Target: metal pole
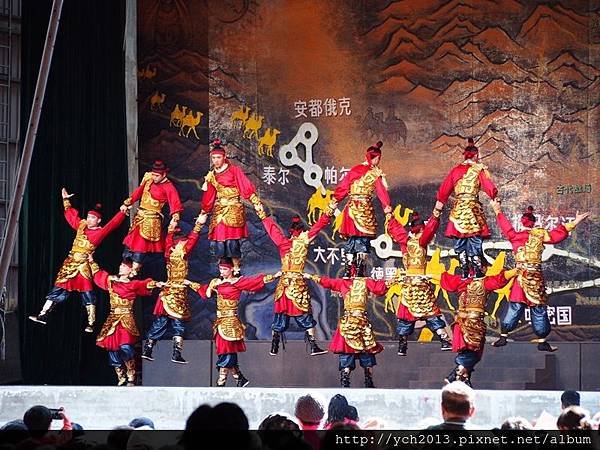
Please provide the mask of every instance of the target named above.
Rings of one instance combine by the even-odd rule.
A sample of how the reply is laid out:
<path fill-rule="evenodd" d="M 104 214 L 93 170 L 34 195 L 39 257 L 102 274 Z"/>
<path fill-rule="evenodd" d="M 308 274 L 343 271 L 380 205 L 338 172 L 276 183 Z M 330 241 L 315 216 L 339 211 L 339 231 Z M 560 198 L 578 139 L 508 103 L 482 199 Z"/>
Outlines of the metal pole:
<path fill-rule="evenodd" d="M 18 171 L 15 190 L 10 204 L 4 242 L 0 262 L 0 289 L 5 286 L 7 276 L 17 234 L 19 218 L 26 184 L 38 127 L 48 76 L 62 9 L 63 0 L 53 0 L 53 4 L 48 27 L 46 38 L 31 111 L 24 143 L 22 156 Z"/>

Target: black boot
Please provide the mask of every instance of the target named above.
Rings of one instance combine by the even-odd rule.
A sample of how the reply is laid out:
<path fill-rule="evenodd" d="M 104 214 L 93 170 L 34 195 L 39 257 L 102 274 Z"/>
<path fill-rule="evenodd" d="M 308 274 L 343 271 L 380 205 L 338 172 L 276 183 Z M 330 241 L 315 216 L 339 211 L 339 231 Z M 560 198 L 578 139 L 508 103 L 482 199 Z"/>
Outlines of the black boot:
<path fill-rule="evenodd" d="M 356 277 L 365 277 L 366 275 L 366 253 L 362 253 L 357 255 L 356 270 Z"/>
<path fill-rule="evenodd" d="M 350 387 L 350 374 L 351 370 L 349 369 L 342 369 L 340 372 L 340 379 L 341 387 L 348 388 Z"/>
<path fill-rule="evenodd" d="M 157 341 L 152 339 L 148 339 L 143 348 L 141 357 L 144 359 L 151 361 L 154 361 L 154 357 L 152 355 L 153 348 L 155 345 Z"/>
<path fill-rule="evenodd" d="M 539 343 L 537 347 L 539 351 L 552 352 L 554 352 L 559 349 L 558 348 L 549 344 L 547 341 L 543 341 Z"/>
<path fill-rule="evenodd" d="M 271 346 L 270 355 L 274 356 L 278 354 L 279 350 L 280 337 L 280 333 L 278 332 L 273 331 L 272 338 Z"/>
<path fill-rule="evenodd" d="M 307 330 L 307 332 L 305 332 L 305 340 L 308 344 L 310 348 L 310 355 L 313 356 L 324 354 L 328 353 L 328 350 L 324 350 L 319 347 L 314 336 L 310 335 Z"/>
<path fill-rule="evenodd" d="M 455 366 L 449 374 L 445 377 L 444 382 L 448 384 L 453 382 L 456 381 L 457 377 L 457 374 L 458 366 Z"/>
<path fill-rule="evenodd" d="M 401 356 L 406 356 L 407 352 L 408 341 L 406 336 L 399 336 L 398 350 L 397 354 Z"/>
<path fill-rule="evenodd" d="M 480 256 L 476 255 L 470 257 L 471 266 L 474 268 L 475 272 L 474 278 L 477 279 L 481 279 L 485 277 L 485 275 L 483 271 L 483 266 L 482 259 Z"/>
<path fill-rule="evenodd" d="M 183 345 L 183 338 L 180 336 L 174 336 L 173 339 L 173 352 L 171 360 L 172 362 L 180 364 L 187 364 L 187 361 L 183 358 L 181 354 Z"/>
<path fill-rule="evenodd" d="M 239 368 L 240 367 L 236 365 L 234 368 L 235 372 L 233 376 L 237 381 L 237 387 L 246 387 L 250 382 L 242 373 Z"/>
<path fill-rule="evenodd" d="M 469 268 L 469 263 L 466 251 L 463 251 L 458 254 L 462 275 L 461 277 L 463 280 L 469 278 L 470 271 Z"/>
<path fill-rule="evenodd" d="M 436 333 L 439 340 L 440 340 L 441 344 L 441 351 L 448 351 L 452 350 L 452 344 L 446 332 L 444 331 L 440 334 Z"/>
<path fill-rule="evenodd" d="M 373 381 L 372 374 L 372 369 L 370 368 L 364 368 L 364 373 L 365 377 L 364 384 L 365 388 L 375 388 Z"/>
<path fill-rule="evenodd" d="M 507 334 L 502 330 L 501 329 L 501 333 L 498 339 L 491 344 L 492 346 L 497 347 L 502 347 L 506 345 L 507 345 Z"/>

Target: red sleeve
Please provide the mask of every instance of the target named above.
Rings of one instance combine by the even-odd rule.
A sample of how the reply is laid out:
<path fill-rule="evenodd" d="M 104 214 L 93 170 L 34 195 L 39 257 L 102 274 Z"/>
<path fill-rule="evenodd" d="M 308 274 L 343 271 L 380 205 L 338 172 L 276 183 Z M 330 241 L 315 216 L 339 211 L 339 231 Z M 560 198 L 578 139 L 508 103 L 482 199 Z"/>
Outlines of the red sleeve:
<path fill-rule="evenodd" d="M 270 216 L 265 218 L 262 222 L 265 229 L 267 233 L 275 245 L 280 249 L 282 245 L 283 245 L 288 243 L 288 239 L 283 233 L 281 229 Z"/>
<path fill-rule="evenodd" d="M 190 255 L 189 254 L 192 250 L 196 244 L 200 236 L 198 232 L 192 230 L 189 234 L 185 246 L 185 251 L 186 255 Z"/>
<path fill-rule="evenodd" d="M 569 232 L 565 226 L 562 224 L 549 231 L 549 240 L 545 240 L 544 243 L 555 244 L 560 242 L 564 240 L 569 236 Z"/>
<path fill-rule="evenodd" d="M 164 252 L 165 258 L 167 258 L 168 260 L 171 250 L 173 246 L 174 231 L 169 231 L 165 239 L 165 254 Z"/>
<path fill-rule="evenodd" d="M 441 288 L 447 291 L 452 292 L 456 292 L 458 289 L 461 282 L 461 278 L 460 275 L 450 274 L 447 272 L 443 272 L 441 275 L 440 284 Z"/>
<path fill-rule="evenodd" d="M 339 202 L 343 200 L 347 196 L 349 192 L 351 183 L 353 182 L 355 177 L 352 177 L 352 169 L 341 181 L 337 186 L 332 196 Z"/>
<path fill-rule="evenodd" d="M 512 242 L 516 236 L 516 232 L 507 217 L 501 212 L 497 216 L 497 222 L 502 232 L 507 239 Z"/>
<path fill-rule="evenodd" d="M 443 181 L 438 190 L 436 198 L 440 202 L 445 204 L 448 200 L 453 191 L 454 187 L 454 183 L 453 176 L 454 169 L 453 168 Z"/>
<path fill-rule="evenodd" d="M 140 199 L 141 199 L 143 192 L 145 183 L 141 183 L 133 192 L 130 197 L 131 201 L 131 205 Z M 145 181 L 148 182 L 152 182 L 152 180 L 148 180 L 150 181 Z"/>
<path fill-rule="evenodd" d="M 387 288 L 385 280 L 374 280 L 368 277 L 367 282 L 367 287 L 369 291 L 378 296 L 381 296 L 387 293 L 388 288 Z"/>
<path fill-rule="evenodd" d="M 388 191 L 383 182 L 382 177 L 378 177 L 375 183 L 375 188 L 376 194 L 379 199 L 381 203 L 383 208 L 390 206 L 390 199 Z"/>
<path fill-rule="evenodd" d="M 151 278 L 148 278 L 144 280 L 134 280 L 135 284 L 136 283 L 135 287 L 135 291 L 137 295 L 142 296 L 147 296 L 151 295 L 152 291 L 152 289 L 148 289 L 148 284 L 153 281 Z"/>
<path fill-rule="evenodd" d="M 119 210 L 104 227 L 103 226 L 98 235 L 98 241 L 94 244 L 97 245 L 113 231 L 121 225 L 127 215 Z"/>
<path fill-rule="evenodd" d="M 486 170 L 482 170 L 479 174 L 479 178 L 482 188 L 487 195 L 491 199 L 495 199 L 498 193 L 497 189 L 491 179 L 489 173 L 486 168 Z"/>
<path fill-rule="evenodd" d="M 494 291 L 503 287 L 511 281 L 506 279 L 504 269 L 499 274 L 492 276 L 486 276 L 484 280 L 484 286 L 485 290 L 489 292 Z"/>
<path fill-rule="evenodd" d="M 320 218 L 319 219 L 316 223 L 312 225 L 308 232 L 308 236 L 309 240 L 311 240 L 315 238 L 323 228 L 324 228 L 330 223 L 331 219 L 331 217 L 325 214 L 321 214 Z"/>
<path fill-rule="evenodd" d="M 206 293 L 207 290 L 209 286 L 209 284 L 201 284 L 199 288 L 196 291 L 202 298 L 206 300 L 209 299 L 209 298 Z"/>
<path fill-rule="evenodd" d="M 235 287 L 242 291 L 255 292 L 259 291 L 264 288 L 265 284 L 264 283 L 264 274 L 261 273 L 251 277 L 242 276 L 235 284 Z"/>
<path fill-rule="evenodd" d="M 203 194 L 201 202 L 201 211 L 208 213 L 210 213 L 213 209 L 216 198 L 216 189 L 212 184 L 207 182 L 207 190 Z"/>
<path fill-rule="evenodd" d="M 170 212 L 171 215 L 183 211 L 183 206 L 180 199 L 178 192 L 174 185 L 171 181 L 167 181 L 169 182 L 164 183 L 165 192 L 166 194 Z"/>
<path fill-rule="evenodd" d="M 387 230 L 390 235 L 394 241 L 401 245 L 402 252 L 406 252 L 406 246 L 408 239 L 408 234 L 405 229 L 400 222 L 398 222 L 394 216 L 389 221 L 387 226 Z"/>
<path fill-rule="evenodd" d="M 325 288 L 339 292 L 343 292 L 346 282 L 346 280 L 340 279 L 334 279 L 326 277 L 320 277 L 319 285 L 320 284 Z"/>
<path fill-rule="evenodd" d="M 256 189 L 252 182 L 248 178 L 239 167 L 232 165 L 230 169 L 235 169 L 235 177 L 237 186 L 240 192 L 241 197 L 245 199 L 249 199 L 251 195 L 256 193 Z"/>
<path fill-rule="evenodd" d="M 439 227 L 440 222 L 439 219 L 434 216 L 431 216 L 424 228 L 421 236 L 419 242 L 420 245 L 425 248 L 433 239 Z"/>
<path fill-rule="evenodd" d="M 94 278 L 93 279 L 95 284 L 100 288 L 104 290 L 108 290 L 108 279 L 109 275 L 107 271 L 101 270 L 100 270 L 94 274 Z"/>
<path fill-rule="evenodd" d="M 79 224 L 82 219 L 79 217 L 77 209 L 73 208 L 74 207 L 70 207 L 64 210 L 64 214 L 65 218 L 68 223 L 73 229 L 77 230 L 79 226 Z"/>

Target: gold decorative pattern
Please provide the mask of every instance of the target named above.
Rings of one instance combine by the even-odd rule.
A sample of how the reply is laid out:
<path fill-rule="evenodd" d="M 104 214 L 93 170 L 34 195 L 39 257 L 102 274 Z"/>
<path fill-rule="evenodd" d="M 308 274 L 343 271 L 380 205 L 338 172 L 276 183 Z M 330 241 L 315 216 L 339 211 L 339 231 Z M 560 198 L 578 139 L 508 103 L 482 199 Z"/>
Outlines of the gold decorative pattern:
<path fill-rule="evenodd" d="M 55 284 L 64 283 L 80 274 L 88 280 L 92 280 L 92 270 L 88 258 L 92 254 L 96 247 L 89 241 L 85 233 L 87 225 L 85 220 L 81 220 L 78 227 L 71 249 L 56 277 Z"/>
<path fill-rule="evenodd" d="M 478 198 L 480 188 L 479 173 L 486 168 L 483 164 L 476 163 L 471 165 L 463 177 L 456 184 L 454 188 L 455 201 L 449 217 L 458 232 L 465 234 L 470 234 L 479 233 L 486 227 L 486 221 L 482 206 Z"/>

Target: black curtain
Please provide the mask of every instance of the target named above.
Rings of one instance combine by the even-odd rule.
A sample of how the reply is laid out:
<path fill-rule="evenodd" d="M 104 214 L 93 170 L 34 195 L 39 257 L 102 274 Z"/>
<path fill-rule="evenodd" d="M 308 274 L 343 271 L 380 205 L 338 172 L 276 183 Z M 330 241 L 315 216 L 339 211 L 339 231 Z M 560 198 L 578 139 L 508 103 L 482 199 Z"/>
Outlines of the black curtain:
<path fill-rule="evenodd" d="M 95 346 L 95 334 L 84 333 L 85 313 L 79 294 L 75 293 L 55 310 L 47 327 L 27 320 L 27 315 L 38 313 L 53 282 L 56 274 L 71 245 L 75 233 L 64 220 L 60 191 L 62 186 L 76 194 L 71 200 L 82 216 L 97 202 L 103 204 L 104 222 L 109 220 L 127 195 L 127 168 L 124 73 L 124 52 L 125 0 L 65 0 L 54 53 L 20 221 L 20 278 L 19 307 L 22 373 L 24 384 L 111 384 L 114 376 L 107 364 L 106 352 Z M 48 0 L 24 0 L 22 7 L 22 140 L 25 135 L 52 3 Z M 127 222 L 102 243 L 95 253 L 95 259 L 112 273 L 117 269 L 122 248 L 121 241 L 127 229 Z M 102 323 L 108 313 L 107 295 L 98 291 L 97 325 Z"/>

